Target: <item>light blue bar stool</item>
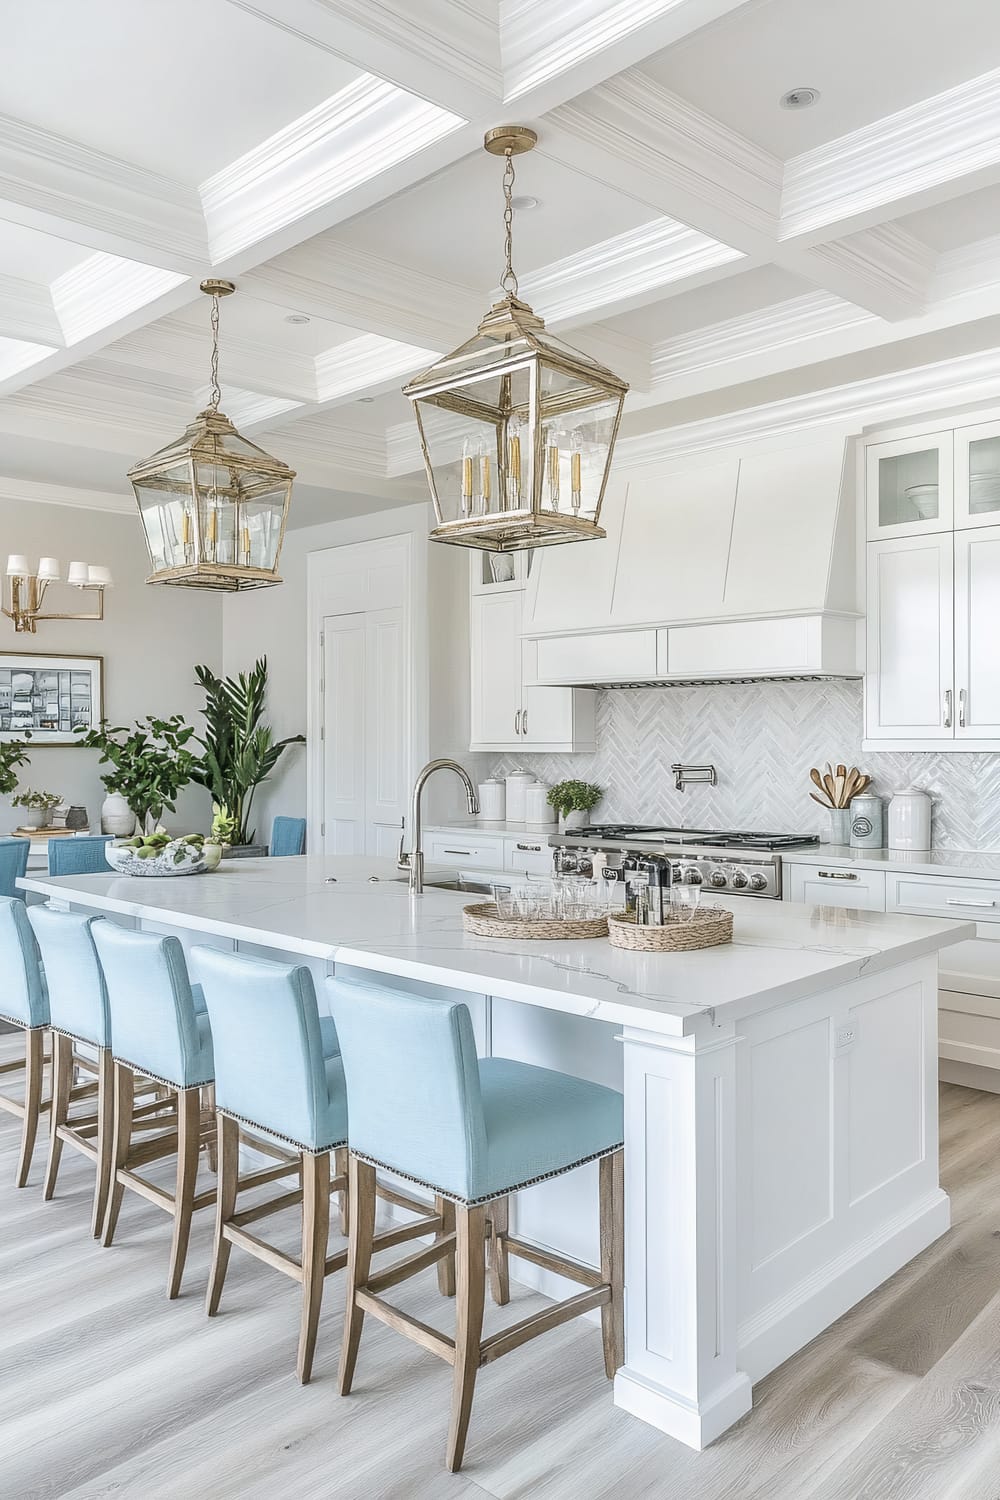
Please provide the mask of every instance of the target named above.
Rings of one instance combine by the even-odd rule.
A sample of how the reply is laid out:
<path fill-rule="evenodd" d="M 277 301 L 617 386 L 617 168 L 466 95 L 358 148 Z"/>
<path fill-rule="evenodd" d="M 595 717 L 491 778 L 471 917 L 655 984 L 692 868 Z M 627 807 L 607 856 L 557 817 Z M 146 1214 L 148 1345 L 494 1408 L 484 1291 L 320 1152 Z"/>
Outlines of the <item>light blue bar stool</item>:
<path fill-rule="evenodd" d="M 271 857 L 282 857 L 302 855 L 305 851 L 307 825 L 305 818 L 294 818 L 286 816 L 278 816 L 273 819 L 270 850 Z"/>
<path fill-rule="evenodd" d="M 74 835 L 49 840 L 48 848 L 48 874 L 54 877 L 74 874 L 111 873 L 105 855 L 105 850 L 112 836 L 94 835 Z"/>
<path fill-rule="evenodd" d="M 30 840 L 18 837 L 1 837 L 0 842 L 0 897 L 15 897 L 24 901 L 24 895 L 18 888 L 16 882 L 26 874 L 27 862 L 30 850 Z"/>
<path fill-rule="evenodd" d="M 190 984 L 181 944 L 176 937 L 133 931 L 103 919 L 91 928 L 104 976 L 110 1013 L 114 1079 L 115 1149 L 102 1242 L 108 1247 L 113 1240 L 126 1187 L 172 1215 L 173 1231 L 168 1274 L 168 1298 L 179 1295 L 193 1212 L 215 1201 L 215 1191 L 195 1193 L 202 1132 L 201 1092 L 213 1082 L 213 1050 L 210 1026 L 201 995 Z M 173 1104 L 170 1134 L 132 1146 L 136 1076 L 161 1084 Z M 176 1187 L 172 1194 L 139 1175 L 135 1168 L 176 1152 Z"/>
<path fill-rule="evenodd" d="M 346 1193 L 347 1106 L 342 1064 L 333 1020 L 319 1015 L 312 975 L 306 967 L 241 956 L 202 946 L 191 953 L 192 967 L 203 988 L 213 1033 L 219 1170 L 215 1242 L 206 1306 L 209 1317 L 217 1313 L 232 1246 L 236 1245 L 302 1283 L 302 1301 L 297 1373 L 302 1384 L 310 1380 L 325 1277 L 347 1264 L 347 1250 L 328 1255 L 330 1192 Z M 303 1206 L 301 1260 L 296 1260 L 246 1232 L 245 1225 L 299 1203 Z M 239 1191 L 298 1173 L 302 1187 L 240 1213 L 236 1206 Z M 250 1130 L 253 1145 L 281 1158 L 282 1165 L 240 1179 L 237 1158 L 242 1126 Z M 423 1217 L 390 1233 L 392 1243 L 440 1229 L 439 1217 Z M 424 1205 L 401 1194 L 393 1198 L 422 1213 Z M 261 1140 L 261 1133 L 281 1143 L 283 1150 Z M 331 1179 L 331 1152 L 337 1174 Z"/>
<path fill-rule="evenodd" d="M 19 1059 L 0 1065 L 0 1075 L 24 1071 L 24 1099 L 14 1099 L 0 1092 L 0 1108 L 22 1119 L 22 1134 L 15 1181 L 18 1188 L 26 1185 L 32 1159 L 40 1112 L 44 1107 L 42 1099 L 45 1030 L 49 1023 L 49 1005 L 38 950 L 23 900 L 13 896 L 1 896 L 0 901 L 0 1018 L 23 1030 L 25 1047 L 24 1062 Z"/>
<path fill-rule="evenodd" d="M 553 1326 L 600 1306 L 607 1377 L 623 1362 L 623 1097 L 617 1091 L 561 1073 L 502 1058 L 478 1059 L 467 1005 L 334 978 L 326 981 L 344 1061 L 350 1123 L 350 1181 L 351 1221 L 348 1298 L 340 1372 L 341 1394 L 351 1390 L 365 1312 L 391 1325 L 454 1365 L 452 1407 L 446 1462 L 452 1472 L 461 1468 L 477 1369 Z M 600 1273 L 514 1239 L 507 1233 L 506 1201 L 511 1193 L 594 1160 L 600 1160 L 601 1264 Z M 455 1232 L 400 1265 L 372 1275 L 375 1166 L 381 1166 L 424 1185 L 455 1205 Z M 510 1251 L 581 1283 L 587 1290 L 487 1339 L 482 1338 L 487 1233 L 497 1301 L 506 1301 L 506 1257 Z M 454 1242 L 458 1302 L 455 1340 L 434 1333 L 382 1299 L 381 1292 L 450 1252 Z"/>

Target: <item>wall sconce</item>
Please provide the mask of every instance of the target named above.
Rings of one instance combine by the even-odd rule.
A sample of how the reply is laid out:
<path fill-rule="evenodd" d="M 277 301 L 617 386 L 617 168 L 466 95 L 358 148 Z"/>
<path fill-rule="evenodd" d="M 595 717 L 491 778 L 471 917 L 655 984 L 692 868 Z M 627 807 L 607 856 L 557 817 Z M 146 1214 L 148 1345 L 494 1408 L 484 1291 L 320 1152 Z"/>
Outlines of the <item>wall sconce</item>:
<path fill-rule="evenodd" d="M 43 605 L 49 584 L 62 582 L 60 560 L 49 557 L 40 558 L 37 570 L 30 569 L 25 555 L 13 554 L 7 558 L 6 574 L 10 591 L 10 607 L 2 606 L 0 612 L 13 621 L 16 633 L 35 633 L 38 620 L 66 620 L 103 621 L 104 590 L 114 585 L 110 568 L 78 561 L 70 562 L 65 582 L 69 586 L 93 592 L 96 596 L 96 610 L 88 613 L 43 612 Z"/>

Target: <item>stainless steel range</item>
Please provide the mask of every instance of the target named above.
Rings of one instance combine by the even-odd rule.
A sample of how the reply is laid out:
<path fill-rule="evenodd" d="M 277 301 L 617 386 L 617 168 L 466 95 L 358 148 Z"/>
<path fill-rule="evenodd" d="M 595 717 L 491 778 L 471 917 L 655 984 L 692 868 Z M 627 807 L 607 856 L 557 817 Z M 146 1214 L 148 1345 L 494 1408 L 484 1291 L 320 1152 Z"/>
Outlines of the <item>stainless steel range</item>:
<path fill-rule="evenodd" d="M 602 823 L 549 838 L 556 873 L 597 876 L 611 882 L 625 882 L 628 871 L 649 854 L 670 858 L 673 883 L 701 886 L 721 894 L 734 894 L 779 900 L 782 893 L 781 849 L 816 845 L 820 841 L 816 835 L 775 834 Z"/>

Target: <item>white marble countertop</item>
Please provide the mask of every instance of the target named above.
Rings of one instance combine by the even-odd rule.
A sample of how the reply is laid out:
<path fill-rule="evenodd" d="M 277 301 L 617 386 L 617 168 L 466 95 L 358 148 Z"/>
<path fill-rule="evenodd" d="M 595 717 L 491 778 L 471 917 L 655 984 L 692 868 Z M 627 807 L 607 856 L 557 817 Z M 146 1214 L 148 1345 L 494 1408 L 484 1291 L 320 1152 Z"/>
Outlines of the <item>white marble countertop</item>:
<path fill-rule="evenodd" d="M 696 952 L 664 955 L 631 953 L 613 948 L 606 939 L 541 943 L 470 937 L 462 928 L 462 908 L 469 895 L 432 889 L 414 898 L 390 861 L 376 858 L 308 856 L 226 862 L 212 876 L 161 878 L 96 875 L 53 878 L 32 875 L 20 882 L 27 890 L 101 910 L 371 970 L 502 997 L 673 1035 L 694 1031 L 698 1018 L 726 1010 L 733 1018 L 889 968 L 975 935 L 973 923 L 734 898 L 724 902 L 735 914 L 734 943 Z"/>
<path fill-rule="evenodd" d="M 929 851 L 904 851 L 885 849 L 857 849 L 846 846 L 823 844 L 780 852 L 783 863 L 825 864 L 840 867 L 852 867 L 898 872 L 920 873 L 1000 880 L 1000 851 L 963 851 L 948 849 L 936 849 Z"/>

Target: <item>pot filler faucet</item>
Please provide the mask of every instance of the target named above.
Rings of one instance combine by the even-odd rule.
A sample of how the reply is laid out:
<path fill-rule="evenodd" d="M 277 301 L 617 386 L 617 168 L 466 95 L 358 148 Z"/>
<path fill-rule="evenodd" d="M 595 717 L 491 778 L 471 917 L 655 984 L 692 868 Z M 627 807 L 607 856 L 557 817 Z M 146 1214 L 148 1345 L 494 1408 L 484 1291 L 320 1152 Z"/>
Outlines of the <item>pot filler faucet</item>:
<path fill-rule="evenodd" d="M 424 856 L 422 846 L 421 798 L 424 786 L 431 775 L 438 770 L 451 770 L 458 776 L 465 787 L 469 812 L 473 817 L 479 813 L 479 803 L 476 789 L 464 768 L 453 760 L 442 758 L 427 763 L 418 774 L 413 787 L 410 818 L 411 836 L 411 848 L 409 852 L 404 851 L 405 833 L 406 829 L 404 820 L 399 849 L 398 868 L 409 872 L 409 888 L 411 893 L 423 893 Z"/>

